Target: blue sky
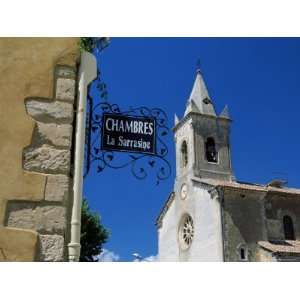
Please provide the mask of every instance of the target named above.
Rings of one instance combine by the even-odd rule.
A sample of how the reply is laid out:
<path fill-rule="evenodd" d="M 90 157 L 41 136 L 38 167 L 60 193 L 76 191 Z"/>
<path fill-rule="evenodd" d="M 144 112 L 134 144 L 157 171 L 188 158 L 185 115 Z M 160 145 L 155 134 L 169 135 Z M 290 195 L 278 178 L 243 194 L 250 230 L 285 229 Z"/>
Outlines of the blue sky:
<path fill-rule="evenodd" d="M 238 180 L 259 183 L 266 183 L 275 177 L 281 176 L 288 180 L 288 185 L 300 188 L 299 170 L 300 162 L 299 116 L 300 112 L 300 39 L 295 38 L 128 38 L 112 38 L 110 46 L 102 52 L 99 58 L 104 81 L 108 87 L 108 100 L 112 103 L 116 103 L 124 110 L 131 106 L 161 107 L 168 115 L 170 128 L 174 123 L 174 112 L 181 118 L 195 78 L 196 61 L 200 58 L 202 74 L 218 114 L 227 103 L 233 120 L 231 136 L 231 151 L 234 174 Z M 119 170 L 105 169 L 103 173 L 97 174 L 94 167 L 84 182 L 84 195 L 88 198 L 91 208 L 100 213 L 103 224 L 111 231 L 111 236 L 105 248 L 114 253 L 110 256 L 122 261 L 133 261 L 132 253 L 137 252 L 144 258 L 157 254 L 157 238 L 155 220 L 168 195 L 172 191 L 175 173 L 175 158 L 172 132 L 167 139 L 169 150 L 168 158 L 172 166 L 172 174 L 170 178 L 156 186 L 153 176 L 141 181 L 133 177 L 129 168 Z"/>

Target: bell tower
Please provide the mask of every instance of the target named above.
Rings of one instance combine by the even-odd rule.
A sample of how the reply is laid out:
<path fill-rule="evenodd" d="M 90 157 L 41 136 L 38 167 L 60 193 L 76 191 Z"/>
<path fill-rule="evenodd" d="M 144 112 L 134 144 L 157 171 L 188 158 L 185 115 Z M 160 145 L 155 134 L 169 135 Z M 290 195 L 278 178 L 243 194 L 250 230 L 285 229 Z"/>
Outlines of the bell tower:
<path fill-rule="evenodd" d="M 211 97 L 210 97 L 202 75 L 200 69 L 197 69 L 195 81 L 189 98 L 183 118 L 180 121 L 175 114 L 175 125 L 174 129 L 176 148 L 176 175 L 177 181 L 186 177 L 195 177 L 215 179 L 232 181 L 234 177 L 232 172 L 230 152 L 230 129 L 231 121 L 227 106 L 223 110 L 220 115 L 217 115 Z"/>

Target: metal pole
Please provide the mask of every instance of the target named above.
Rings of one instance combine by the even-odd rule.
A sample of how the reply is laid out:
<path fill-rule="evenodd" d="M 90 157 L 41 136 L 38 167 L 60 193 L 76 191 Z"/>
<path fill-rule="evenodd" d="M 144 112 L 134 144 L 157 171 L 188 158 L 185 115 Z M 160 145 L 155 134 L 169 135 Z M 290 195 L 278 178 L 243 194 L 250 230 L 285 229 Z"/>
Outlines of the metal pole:
<path fill-rule="evenodd" d="M 84 156 L 86 121 L 87 88 L 90 83 L 97 77 L 97 65 L 95 56 L 88 52 L 83 51 L 81 54 L 81 60 L 79 72 L 79 80 L 77 104 L 76 121 L 75 150 L 75 161 L 73 183 L 73 203 L 71 221 L 71 240 L 68 245 L 69 253 L 69 261 L 74 262 L 79 261 L 80 253 L 81 214 L 81 210 L 83 191 L 83 172 Z"/>

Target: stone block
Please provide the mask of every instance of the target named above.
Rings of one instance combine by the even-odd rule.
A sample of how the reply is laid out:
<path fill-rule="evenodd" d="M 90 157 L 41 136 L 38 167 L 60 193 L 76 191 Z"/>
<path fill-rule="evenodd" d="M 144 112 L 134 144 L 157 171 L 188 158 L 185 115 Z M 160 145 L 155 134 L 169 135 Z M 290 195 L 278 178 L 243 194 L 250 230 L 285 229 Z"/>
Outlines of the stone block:
<path fill-rule="evenodd" d="M 73 117 L 73 104 L 64 102 L 56 101 L 52 101 L 40 99 L 27 99 L 25 103 L 26 109 L 28 114 L 34 119 L 41 122 L 48 123 L 61 123 L 68 124 L 72 123 Z"/>
<path fill-rule="evenodd" d="M 36 148 L 32 147 L 28 147 L 24 149 L 23 154 L 23 168 L 28 171 L 32 171 L 36 172 L 54 174 L 68 174 L 70 170 L 70 151 L 68 150 L 56 149 L 46 145 Z"/>
<path fill-rule="evenodd" d="M 48 144 L 69 149 L 71 148 L 72 136 L 72 129 L 73 129 L 72 125 L 66 124 L 41 123 L 39 122 L 38 121 L 36 129 L 33 143 L 36 143 L 37 145 Z"/>
<path fill-rule="evenodd" d="M 58 78 L 56 82 L 56 95 L 55 95 L 57 100 L 63 100 L 68 101 L 73 103 L 75 98 L 75 81 L 74 79 L 66 78 Z"/>
<path fill-rule="evenodd" d="M 57 201 L 61 202 L 66 201 L 68 200 L 69 190 L 69 177 L 65 175 L 50 175 L 46 177 L 48 178 L 47 179 L 45 191 L 45 200 L 48 201 Z"/>
<path fill-rule="evenodd" d="M 63 236 L 57 235 L 41 235 L 39 236 L 40 244 L 40 261 L 52 262 L 56 262 L 63 261 L 64 253 L 64 240 Z"/>
<path fill-rule="evenodd" d="M 65 207 L 56 205 L 47 205 L 36 202 L 24 202 L 16 201 L 14 202 L 9 202 L 7 209 L 7 218 L 6 225 L 10 227 L 26 229 L 30 229 L 38 232 L 46 234 L 51 233 L 56 233 L 63 234 L 65 230 L 66 224 L 66 211 Z"/>
<path fill-rule="evenodd" d="M 74 69 L 74 68 L 71 67 L 58 65 L 57 67 L 56 65 L 55 73 L 56 77 L 75 78 L 76 77 L 76 73 Z"/>

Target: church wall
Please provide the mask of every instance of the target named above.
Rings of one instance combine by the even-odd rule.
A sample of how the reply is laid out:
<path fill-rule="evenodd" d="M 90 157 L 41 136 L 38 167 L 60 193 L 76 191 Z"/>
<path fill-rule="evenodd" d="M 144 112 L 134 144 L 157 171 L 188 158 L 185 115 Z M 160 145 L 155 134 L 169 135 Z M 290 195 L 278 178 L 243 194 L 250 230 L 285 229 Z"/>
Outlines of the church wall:
<path fill-rule="evenodd" d="M 191 192 L 191 200 L 195 205 L 191 214 L 194 220 L 195 232 L 194 240 L 189 251 L 188 260 L 191 261 L 223 261 L 222 231 L 220 213 L 220 204 L 216 197 L 212 197 L 208 191 L 212 188 L 207 186 L 194 183 Z"/>
<path fill-rule="evenodd" d="M 179 254 L 178 261 L 223 261 L 222 246 L 222 237 L 220 215 L 220 207 L 219 203 L 216 199 L 212 199 L 207 186 L 201 185 L 191 180 L 189 180 L 185 182 L 188 187 L 187 197 L 184 199 L 178 196 L 175 200 L 176 213 L 175 218 L 176 227 L 177 227 L 176 235 L 178 237 L 179 225 L 184 215 L 188 214 L 192 217 L 194 224 L 194 238 L 190 248 L 184 250 L 179 246 L 179 242 L 176 243 L 179 250 Z"/>
<path fill-rule="evenodd" d="M 197 219 L 196 212 L 196 204 L 194 200 L 194 187 L 188 175 L 183 177 L 181 177 L 179 182 L 177 182 L 177 195 L 175 203 L 176 211 L 175 216 L 176 214 L 177 237 L 178 257 L 178 261 L 191 261 L 193 256 L 196 236 L 196 217 Z M 178 235 L 179 231 L 179 227 L 182 220 L 187 214 L 191 216 L 193 220 L 194 224 L 194 239 L 189 249 L 183 250 L 180 245 L 181 242 Z M 183 184 L 187 184 L 187 196 L 183 199 L 180 193 L 181 187 Z"/>
<path fill-rule="evenodd" d="M 300 238 L 300 229 L 299 225 L 300 213 L 299 203 L 300 199 L 298 195 L 290 195 L 282 193 L 263 192 L 236 190 L 226 190 L 224 193 L 224 203 L 223 208 L 224 222 L 225 256 L 225 261 L 241 261 L 240 252 L 240 248 L 244 247 L 247 251 L 249 261 L 277 261 L 274 257 L 257 245 L 257 241 L 278 240 L 284 240 L 283 216 L 288 215 L 292 218 L 294 225 L 295 237 L 298 241 Z"/>
<path fill-rule="evenodd" d="M 159 256 L 158 260 L 163 262 L 164 261 L 174 261 L 172 262 L 178 261 L 178 253 L 177 230 L 178 232 L 177 221 L 175 211 L 175 205 L 174 200 L 169 208 L 164 217 L 161 225 L 158 231 L 158 252 Z"/>
<path fill-rule="evenodd" d="M 271 240 L 284 240 L 283 218 L 285 215 L 289 215 L 292 218 L 294 226 L 295 238 L 300 241 L 300 205 L 299 207 L 300 199 L 300 195 L 293 195 L 274 193 L 268 193 L 266 197 L 265 207 L 267 222 L 268 238 Z"/>
<path fill-rule="evenodd" d="M 162 223 L 158 231 L 158 235 L 159 261 L 223 261 L 223 247 L 222 236 L 221 213 L 220 204 L 217 197 L 212 197 L 209 191 L 210 187 L 196 183 L 192 181 L 184 181 L 188 186 L 188 191 L 187 196 L 184 200 L 180 196 L 179 188 L 174 200 L 163 218 Z M 180 241 L 178 235 L 180 222 L 187 213 L 192 217 L 194 224 L 194 238 L 192 244 L 188 249 L 184 250 L 180 246 Z"/>
<path fill-rule="evenodd" d="M 246 250 L 247 260 L 252 261 L 256 261 L 256 259 L 258 248 L 257 242 L 261 240 L 267 240 L 267 235 L 265 219 L 264 202 L 265 193 L 252 191 L 234 190 L 229 189 L 224 191 L 223 216 L 224 216 L 223 221 L 224 235 L 225 261 L 241 261 L 240 250 L 242 247 Z"/>

